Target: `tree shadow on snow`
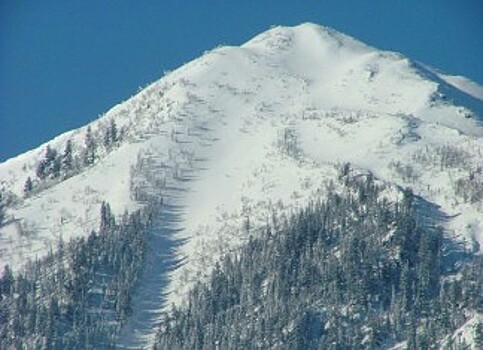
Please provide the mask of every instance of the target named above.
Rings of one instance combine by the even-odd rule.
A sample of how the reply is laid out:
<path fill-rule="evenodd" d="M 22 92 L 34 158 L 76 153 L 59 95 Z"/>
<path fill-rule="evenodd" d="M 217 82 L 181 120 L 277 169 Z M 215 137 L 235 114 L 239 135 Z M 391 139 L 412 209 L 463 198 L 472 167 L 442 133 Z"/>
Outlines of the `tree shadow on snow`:
<path fill-rule="evenodd" d="M 444 226 L 455 217 L 459 216 L 459 214 L 451 216 L 448 215 L 441 210 L 439 205 L 431 202 L 420 196 L 414 196 L 413 209 L 414 213 L 419 225 L 423 227 L 425 230 L 434 231 L 441 229 L 443 229 L 443 241 L 442 254 L 443 268 L 446 273 L 452 273 L 456 272 L 461 263 L 467 260 L 471 259 L 471 255 L 466 248 L 464 242 L 453 236 L 451 236 L 444 230 Z"/>
<path fill-rule="evenodd" d="M 166 196 L 154 219 L 148 234 L 146 261 L 145 266 L 132 300 L 133 311 L 126 324 L 122 327 L 117 340 L 116 348 L 127 349 L 139 349 L 148 346 L 157 329 L 157 326 L 165 308 L 167 297 L 166 289 L 170 280 L 170 274 L 183 263 L 183 259 L 177 257 L 176 251 L 187 240 L 177 237 L 182 230 L 183 217 L 186 215 L 185 208 L 177 203 L 187 189 L 178 185 L 178 179 L 168 188 L 170 196 Z"/>

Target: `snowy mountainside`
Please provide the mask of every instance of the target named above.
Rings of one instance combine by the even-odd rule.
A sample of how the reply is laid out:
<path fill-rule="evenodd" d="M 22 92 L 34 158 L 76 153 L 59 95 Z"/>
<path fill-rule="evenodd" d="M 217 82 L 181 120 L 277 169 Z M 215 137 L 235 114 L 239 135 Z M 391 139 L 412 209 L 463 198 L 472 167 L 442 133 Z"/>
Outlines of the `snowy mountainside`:
<path fill-rule="evenodd" d="M 117 216 L 144 206 L 147 199 L 135 194 L 140 191 L 181 208 L 175 238 L 186 239 L 176 252 L 185 263 L 170 273 L 170 281 L 159 293 L 168 292 L 168 302 L 180 303 L 193 282 L 207 275 L 217 258 L 246 241 L 246 236 L 233 235 L 234 229 L 248 224 L 258 226 L 275 213 L 291 212 L 325 189 L 326 182 L 337 175 L 335 165 L 348 162 L 361 172 L 370 172 L 394 188 L 387 196 L 395 202 L 400 197 L 399 188 L 408 187 L 427 201 L 436 205 L 450 218 L 444 225 L 448 233 L 464 241 L 477 252 L 483 250 L 483 108 L 482 87 L 465 79 L 434 72 L 396 53 L 380 51 L 331 29 L 312 24 L 303 24 L 295 27 L 275 27 L 238 47 L 220 47 L 170 73 L 86 126 L 59 136 L 47 144 L 59 153 L 72 141 L 74 156 L 80 159 L 84 151 L 87 128 L 91 128 L 98 144 L 95 161 L 87 166 L 80 166 L 70 177 L 48 179 L 37 185 L 29 195 L 24 195 L 24 183 L 29 176 L 36 181 L 36 168 L 45 154 L 45 145 L 0 164 L 0 185 L 9 200 L 5 223 L 0 229 L 0 264 L 19 269 L 30 258 L 40 257 L 59 241 L 85 235 L 99 227 L 101 202 L 108 201 Z M 111 120 L 115 122 L 123 138 L 112 148 L 102 148 L 102 138 Z M 156 317 L 161 317 L 163 305 L 154 306 Z"/>

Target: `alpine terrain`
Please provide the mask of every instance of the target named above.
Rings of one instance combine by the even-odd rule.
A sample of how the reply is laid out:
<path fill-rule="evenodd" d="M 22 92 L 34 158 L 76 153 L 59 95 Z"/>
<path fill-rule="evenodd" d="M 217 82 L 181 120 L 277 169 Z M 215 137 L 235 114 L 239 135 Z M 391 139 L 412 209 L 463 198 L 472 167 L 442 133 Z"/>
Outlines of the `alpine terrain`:
<path fill-rule="evenodd" d="M 462 77 L 449 75 L 397 53 L 378 50 L 332 29 L 309 23 L 293 27 L 274 27 L 238 47 L 218 47 L 156 81 L 84 127 L 64 133 L 49 142 L 0 164 L 0 349 L 399 349 L 483 349 L 483 87 Z"/>

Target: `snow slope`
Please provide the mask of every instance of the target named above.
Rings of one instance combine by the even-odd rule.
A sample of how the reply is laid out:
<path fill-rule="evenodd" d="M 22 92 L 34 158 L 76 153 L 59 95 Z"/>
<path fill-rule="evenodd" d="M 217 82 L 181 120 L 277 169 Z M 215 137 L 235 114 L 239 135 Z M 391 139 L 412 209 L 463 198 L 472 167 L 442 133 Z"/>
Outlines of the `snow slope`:
<path fill-rule="evenodd" d="M 149 310 L 151 326 L 162 316 L 164 307 L 172 302 L 179 303 L 194 281 L 207 276 L 216 259 L 244 242 L 256 227 L 305 203 L 316 194 L 324 194 L 326 182 L 337 175 L 336 165 L 347 161 L 360 171 L 371 171 L 380 179 L 394 185 L 389 197 L 397 201 L 399 187 L 411 187 L 414 192 L 435 205 L 450 218 L 444 224 L 447 231 L 481 252 L 483 245 L 483 210 L 481 196 L 471 202 L 456 190 L 457 184 L 469 183 L 476 192 L 483 187 L 483 162 L 482 87 L 465 79 L 439 74 L 396 53 L 380 51 L 329 28 L 307 23 L 294 27 L 275 27 L 238 47 L 219 47 L 160 79 L 90 124 L 94 133 L 101 132 L 112 118 L 125 133 L 121 145 L 110 152 L 101 152 L 95 164 L 67 180 L 54 182 L 31 197 L 23 198 L 22 189 L 27 176 L 35 177 L 35 167 L 43 155 L 45 145 L 0 164 L 0 185 L 16 197 L 7 210 L 7 224 L 0 228 L 0 263 L 20 268 L 27 259 L 42 256 L 61 237 L 66 239 L 87 234 L 98 227 L 100 202 L 107 200 L 116 215 L 142 207 L 143 203 L 135 200 L 131 189 L 136 186 L 164 197 L 169 208 L 177 207 L 176 215 L 166 215 L 167 230 L 161 224 L 159 230 L 183 242 L 176 250 L 176 259 L 183 259 L 183 264 L 171 271 L 165 281 L 140 287 L 134 321 L 127 326 L 123 342 L 129 348 L 148 344 L 156 329 L 149 325 L 139 328 L 135 319 Z M 73 140 L 76 155 L 82 151 L 87 126 L 60 136 L 48 143 L 61 152 L 69 138 Z M 160 295 L 167 292 L 167 298 L 159 298 L 160 305 L 140 305 L 147 290 Z M 151 272 L 168 273 L 161 257 L 151 259 Z"/>

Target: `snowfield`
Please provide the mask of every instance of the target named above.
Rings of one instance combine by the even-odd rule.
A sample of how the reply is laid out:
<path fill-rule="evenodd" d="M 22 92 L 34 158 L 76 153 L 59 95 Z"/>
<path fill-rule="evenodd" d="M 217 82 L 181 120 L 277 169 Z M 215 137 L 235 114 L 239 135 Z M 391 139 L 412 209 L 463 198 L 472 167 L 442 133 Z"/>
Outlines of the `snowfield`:
<path fill-rule="evenodd" d="M 380 51 L 331 29 L 312 24 L 304 24 L 294 27 L 275 27 L 238 47 L 219 47 L 160 79 L 90 124 L 93 132 L 102 138 L 102 130 L 112 119 L 123 132 L 121 144 L 110 152 L 99 150 L 97 162 L 64 181 L 54 180 L 24 199 L 23 186 L 28 176 L 35 178 L 35 169 L 44 153 L 45 145 L 0 164 L 0 187 L 14 199 L 7 209 L 7 222 L 0 230 L 0 265 L 8 264 L 18 271 L 29 259 L 43 256 L 61 238 L 65 240 L 86 235 L 99 226 L 101 201 L 108 201 L 117 216 L 145 205 L 132 193 L 136 187 L 163 198 L 164 202 L 177 210 L 158 228 L 174 241 L 181 240 L 172 258 L 183 262 L 167 272 L 163 261 L 165 255 L 152 259 L 150 270 L 167 276 L 162 282 L 141 286 L 135 302 L 139 304 L 148 289 L 159 295 L 160 304 L 135 307 L 135 312 L 123 338 L 126 347 L 149 345 L 156 330 L 154 326 L 170 303 L 181 303 L 193 282 L 207 275 L 219 256 L 235 249 L 268 220 L 304 205 L 311 198 L 324 193 L 328 181 L 337 176 L 337 165 L 348 162 L 361 173 L 373 172 L 375 177 L 393 186 L 387 195 L 390 200 L 398 201 L 400 188 L 408 187 L 427 201 L 437 206 L 450 219 L 443 224 L 447 234 L 456 237 L 476 252 L 483 252 L 483 87 L 464 78 L 439 73 L 396 53 Z M 48 143 L 61 153 L 70 138 L 74 144 L 74 154 L 81 155 L 86 127 L 65 133 Z M 142 327 L 137 323 L 145 311 L 150 311 L 150 323 Z"/>

